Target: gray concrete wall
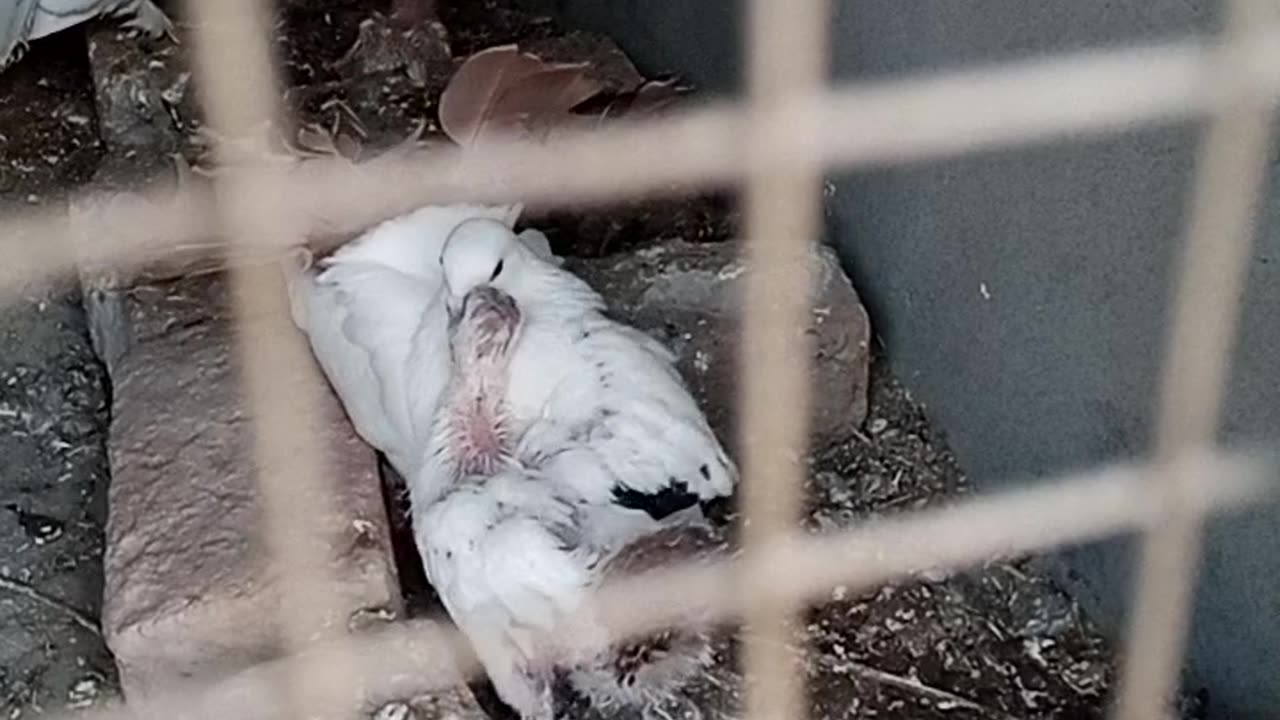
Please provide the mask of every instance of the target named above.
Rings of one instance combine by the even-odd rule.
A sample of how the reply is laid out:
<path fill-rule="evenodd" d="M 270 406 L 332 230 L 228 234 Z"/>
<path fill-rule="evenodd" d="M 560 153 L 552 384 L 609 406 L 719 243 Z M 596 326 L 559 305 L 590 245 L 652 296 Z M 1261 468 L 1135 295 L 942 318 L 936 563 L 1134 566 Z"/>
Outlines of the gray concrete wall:
<path fill-rule="evenodd" d="M 897 371 L 947 431 L 964 465 L 981 487 L 989 489 L 1012 477 L 1037 478 L 1102 461 L 1140 455 L 1147 449 L 1170 290 L 1195 151 L 1196 125 L 1136 129 L 1126 134 L 840 176 L 829 209 L 829 232 L 865 297 Z M 1218 4 L 1193 0 L 838 0 L 833 26 L 836 75 L 842 79 L 888 77 L 966 64 L 1216 32 Z M 1208 689 L 1212 717 L 1245 720 L 1280 717 L 1280 525 L 1274 505 L 1213 523 L 1198 593 L 1190 663 L 1192 682 Z M 726 0 L 559 0 L 570 21 L 611 33 L 646 71 L 680 71 L 714 94 L 735 93 L 741 75 L 739 3 Z M 1234 363 L 1224 437 L 1230 443 L 1280 439 L 1280 185 L 1273 180 L 1249 277 L 1242 338 Z M 1132 542 L 1123 539 L 1073 549 L 1063 554 L 1063 575 L 1098 620 L 1114 632 L 1122 630 L 1132 579 Z"/>

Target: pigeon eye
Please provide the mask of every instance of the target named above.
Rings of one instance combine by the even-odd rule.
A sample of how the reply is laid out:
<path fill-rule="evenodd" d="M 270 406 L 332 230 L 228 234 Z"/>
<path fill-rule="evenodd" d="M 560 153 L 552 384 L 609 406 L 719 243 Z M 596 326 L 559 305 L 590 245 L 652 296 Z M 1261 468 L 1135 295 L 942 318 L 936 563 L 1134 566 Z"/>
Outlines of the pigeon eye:
<path fill-rule="evenodd" d="M 495 267 L 491 276 L 489 280 L 492 281 L 501 273 L 504 267 L 504 261 L 500 259 Z"/>

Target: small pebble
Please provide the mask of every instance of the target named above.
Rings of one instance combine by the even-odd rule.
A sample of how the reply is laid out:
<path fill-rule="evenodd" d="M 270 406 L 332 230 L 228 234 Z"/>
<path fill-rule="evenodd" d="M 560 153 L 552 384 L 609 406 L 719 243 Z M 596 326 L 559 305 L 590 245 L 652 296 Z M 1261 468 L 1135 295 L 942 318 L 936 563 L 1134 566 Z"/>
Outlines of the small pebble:
<path fill-rule="evenodd" d="M 399 702 L 393 702 L 382 706 L 373 716 L 373 720 L 415 720 L 416 715 L 411 707 L 407 704 Z"/>
<path fill-rule="evenodd" d="M 919 571 L 916 576 L 927 582 L 940 583 L 944 581 L 950 577 L 950 572 L 944 569 L 936 568 Z"/>
<path fill-rule="evenodd" d="M 694 365 L 696 370 L 701 373 L 707 373 L 711 366 L 710 357 L 706 352 L 699 350 L 695 352 Z"/>
<path fill-rule="evenodd" d="M 97 679 L 92 677 L 86 677 L 77 681 L 68 692 L 68 703 L 71 708 L 83 708 L 92 705 L 99 695 L 99 683 Z"/>
<path fill-rule="evenodd" d="M 868 424 L 868 431 L 874 435 L 879 435 L 887 429 L 889 423 L 883 418 L 873 418 Z"/>

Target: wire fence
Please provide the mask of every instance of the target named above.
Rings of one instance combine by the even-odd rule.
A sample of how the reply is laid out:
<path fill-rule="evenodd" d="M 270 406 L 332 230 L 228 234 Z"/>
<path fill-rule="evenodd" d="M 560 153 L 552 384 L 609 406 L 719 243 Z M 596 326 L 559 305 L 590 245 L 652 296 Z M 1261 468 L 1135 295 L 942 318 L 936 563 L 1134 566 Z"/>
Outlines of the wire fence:
<path fill-rule="evenodd" d="M 663 119 L 568 136 L 544 145 L 497 143 L 464 152 L 453 149 L 391 154 L 357 166 L 334 158 L 293 163 L 270 159 L 262 129 L 280 118 L 266 4 L 258 0 L 190 1 L 197 77 L 210 124 L 224 140 L 217 149 L 222 168 L 210 184 L 156 189 L 128 197 L 80 197 L 68 213 L 38 211 L 5 219 L 0 285 L 5 290 L 83 265 L 125 265 L 209 241 L 212 226 L 230 250 L 240 349 L 256 432 L 255 452 L 271 551 L 284 577 L 286 656 L 212 685 L 185 686 L 135 705 L 92 712 L 98 718 L 341 716 L 356 701 L 451 685 L 476 666 L 457 633 L 432 624 L 406 623 L 367 637 L 327 633 L 325 544 L 305 520 L 322 515 L 331 479 L 315 460 L 314 401 L 305 391 L 306 346 L 290 324 L 283 286 L 274 268 L 253 262 L 319 231 L 352 231 L 421 204 L 461 200 L 581 203 L 664 189 L 744 181 L 750 275 L 744 319 L 742 411 L 745 553 L 727 564 L 663 569 L 607 589 L 596 602 L 620 632 L 659 627 L 694 605 L 747 621 L 744 671 L 755 680 L 746 700 L 749 719 L 801 716 L 800 689 L 786 653 L 786 618 L 836 584 L 860 588 L 927 569 L 948 568 L 1136 531 L 1144 536 L 1144 553 L 1116 709 L 1118 720 L 1163 719 L 1180 668 L 1203 523 L 1208 514 L 1251 502 L 1265 490 L 1271 466 L 1259 457 L 1223 454 L 1214 443 L 1255 210 L 1262 188 L 1272 107 L 1280 95 L 1280 28 L 1269 2 L 1230 0 L 1226 29 L 1217 39 L 1044 59 L 898 81 L 827 87 L 827 2 L 754 0 L 749 4 L 749 97 L 740 105 L 710 105 Z M 1163 379 L 1156 447 L 1149 463 L 1113 467 L 816 537 L 798 532 L 797 520 L 808 414 L 808 353 L 781 329 L 799 326 L 809 309 L 808 250 L 817 234 L 824 171 L 904 162 L 1195 117 L 1207 117 Z"/>

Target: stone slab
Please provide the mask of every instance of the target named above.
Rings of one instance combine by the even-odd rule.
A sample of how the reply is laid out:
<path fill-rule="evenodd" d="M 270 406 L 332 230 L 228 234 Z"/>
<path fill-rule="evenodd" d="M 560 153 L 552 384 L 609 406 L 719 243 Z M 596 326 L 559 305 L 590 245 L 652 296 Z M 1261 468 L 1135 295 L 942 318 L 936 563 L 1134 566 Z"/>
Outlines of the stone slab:
<path fill-rule="evenodd" d="M 107 367 L 112 386 L 112 417 L 109 443 L 111 478 L 104 572 L 103 633 L 119 667 L 122 688 L 128 701 L 146 700 L 176 681 L 210 681 L 248 671 L 252 665 L 281 654 L 277 620 L 280 607 L 279 581 L 268 573 L 253 463 L 253 434 L 240 371 L 229 284 L 209 243 L 197 242 L 192 252 L 153 258 L 127 270 L 106 266 L 82 266 L 81 281 L 94 349 Z M 332 573 L 330 628 L 362 631 L 402 620 L 405 614 L 376 455 L 355 433 L 315 362 L 308 362 L 287 379 L 320 399 L 317 445 L 325 453 L 319 464 L 334 474 L 315 487 L 329 512 L 314 521 L 322 529 Z M 157 168 L 146 161 L 106 162 L 94 180 L 96 188 L 128 193 L 140 177 L 155 177 Z M 408 698 L 415 706 L 449 709 L 442 717 L 482 716 L 466 686 L 459 684 L 447 691 Z M 438 716 L 414 712 L 420 720 Z"/>
<path fill-rule="evenodd" d="M 107 642 L 115 655 L 127 701 L 146 701 L 174 683 L 204 682 L 252 673 L 251 665 L 280 655 L 281 584 L 268 567 L 253 461 L 253 437 L 237 355 L 225 267 L 210 238 L 163 257 L 151 253 L 127 273 L 107 266 L 82 266 L 81 278 L 95 349 L 107 366 L 113 389 L 109 448 L 111 469 L 102 625 Z M 174 178 L 188 190 L 206 190 L 204 181 L 173 165 L 174 156 L 199 157 L 202 148 L 191 142 L 201 119 L 186 57 L 190 42 L 138 41 L 106 27 L 90 32 L 89 49 L 101 134 L 111 153 L 93 180 L 94 188 L 116 194 L 156 187 L 156 179 Z M 317 367 L 309 363 L 292 379 L 321 398 L 318 446 L 335 483 L 317 485 L 328 512 L 318 519 L 333 574 L 330 626 L 358 631 L 400 620 L 404 612 L 374 452 L 358 439 Z M 418 718 L 482 716 L 469 691 L 460 683 L 450 691 L 406 697 Z M 80 207 L 88 243 L 107 241 L 93 228 L 92 204 Z M 208 213 L 211 208 L 197 203 L 190 212 Z"/>
<path fill-rule="evenodd" d="M 239 374 L 225 276 L 213 274 L 166 282 L 158 281 L 122 290 L 92 286 L 88 293 L 93 333 L 112 380 L 113 397 L 109 447 L 111 470 L 102 627 L 117 661 L 126 698 L 144 697 L 172 680 L 224 674 L 279 653 L 279 580 L 267 567 L 252 455 L 252 429 Z M 314 519 L 328 541 L 334 579 L 332 604 L 340 616 L 326 618 L 326 623 L 358 625 L 364 617 L 398 616 L 400 597 L 374 453 L 358 439 L 331 393 L 321 392 L 324 434 L 316 440 L 325 454 L 322 465 L 335 472 L 337 497 L 326 499 L 327 516 Z"/>

